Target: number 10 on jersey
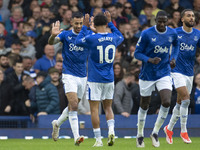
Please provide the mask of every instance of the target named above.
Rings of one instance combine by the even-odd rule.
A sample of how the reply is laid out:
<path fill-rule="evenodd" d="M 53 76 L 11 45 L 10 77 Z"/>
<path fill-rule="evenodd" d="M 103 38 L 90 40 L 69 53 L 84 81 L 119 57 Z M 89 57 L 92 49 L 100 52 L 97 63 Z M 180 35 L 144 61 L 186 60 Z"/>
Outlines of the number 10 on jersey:
<path fill-rule="evenodd" d="M 106 46 L 105 51 L 104 52 L 103 47 L 104 46 L 97 46 L 97 50 L 99 50 L 99 63 L 103 63 L 104 58 L 105 58 L 105 62 L 110 63 L 112 63 L 114 60 L 116 47 L 113 45 L 110 45 Z M 109 51 L 112 50 L 112 54 L 111 52 L 112 55 L 112 57 L 113 58 L 109 59 Z"/>

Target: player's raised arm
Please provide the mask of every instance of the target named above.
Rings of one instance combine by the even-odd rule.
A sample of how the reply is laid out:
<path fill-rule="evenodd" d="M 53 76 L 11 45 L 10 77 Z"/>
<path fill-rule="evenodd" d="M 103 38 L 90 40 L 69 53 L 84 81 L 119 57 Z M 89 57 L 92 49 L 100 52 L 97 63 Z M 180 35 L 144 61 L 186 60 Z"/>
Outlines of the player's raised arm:
<path fill-rule="evenodd" d="M 120 42 L 123 42 L 124 38 L 120 31 L 115 27 L 111 20 L 111 17 L 110 12 L 106 11 L 104 14 L 107 18 L 108 23 L 108 27 L 111 29 L 112 33 L 117 35 L 118 37 L 119 35 L 117 42 L 118 40 L 117 44 L 118 42 L 118 45 L 122 43 Z"/>
<path fill-rule="evenodd" d="M 59 37 L 55 37 L 63 30 L 61 29 L 60 28 L 60 21 L 56 21 L 56 22 L 52 24 L 52 28 L 51 35 L 48 40 L 48 44 L 52 45 L 57 43 L 60 42 L 60 38 Z"/>
<path fill-rule="evenodd" d="M 83 22 L 83 26 L 79 34 L 76 39 L 75 44 L 78 46 L 82 46 L 86 47 L 87 46 L 86 37 L 85 39 L 86 33 L 88 33 L 87 27 L 88 28 L 90 26 L 89 19 L 90 18 L 89 14 L 86 14 Z"/>

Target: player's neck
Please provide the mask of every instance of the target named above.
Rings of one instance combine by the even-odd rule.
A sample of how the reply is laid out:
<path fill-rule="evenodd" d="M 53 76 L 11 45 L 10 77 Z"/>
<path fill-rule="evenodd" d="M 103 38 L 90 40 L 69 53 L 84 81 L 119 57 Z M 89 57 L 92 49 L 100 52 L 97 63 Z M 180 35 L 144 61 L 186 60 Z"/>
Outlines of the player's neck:
<path fill-rule="evenodd" d="M 97 26 L 96 29 L 97 33 L 106 33 L 107 31 L 106 32 L 106 27 L 104 26 Z"/>
<path fill-rule="evenodd" d="M 192 27 L 188 27 L 185 25 L 183 25 L 183 27 L 184 31 L 189 32 L 193 31 L 192 30 Z"/>

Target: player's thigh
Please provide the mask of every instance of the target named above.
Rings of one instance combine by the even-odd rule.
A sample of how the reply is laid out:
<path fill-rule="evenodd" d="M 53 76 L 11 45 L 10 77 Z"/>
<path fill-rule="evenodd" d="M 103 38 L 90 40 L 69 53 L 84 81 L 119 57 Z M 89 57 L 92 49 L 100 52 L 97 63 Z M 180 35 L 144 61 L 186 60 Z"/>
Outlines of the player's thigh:
<path fill-rule="evenodd" d="M 147 97 L 151 96 L 153 90 L 154 92 L 155 89 L 155 85 L 156 81 L 146 81 L 139 79 L 140 96 L 141 95 L 143 97 Z"/>
<path fill-rule="evenodd" d="M 82 99 L 85 92 L 86 92 L 87 78 L 85 77 L 81 78 L 79 78 L 77 79 L 78 83 L 77 95 L 80 100 Z"/>
<path fill-rule="evenodd" d="M 91 82 L 87 82 L 87 88 L 86 97 L 88 100 L 97 101 L 101 101 L 102 87 L 101 83 Z"/>
<path fill-rule="evenodd" d="M 171 73 L 171 75 L 174 87 L 176 88 L 174 89 L 177 89 L 181 87 L 186 87 L 186 80 L 184 76 L 185 75 L 183 75 L 179 73 Z"/>
<path fill-rule="evenodd" d="M 188 91 L 190 95 L 192 90 L 193 84 L 193 82 L 194 76 L 186 76 L 186 86 L 188 90 Z"/>
<path fill-rule="evenodd" d="M 113 99 L 114 91 L 114 82 L 110 82 L 112 83 L 102 83 L 102 87 L 101 94 L 102 95 L 101 100 L 107 100 L 105 99 L 109 100 Z"/>
<path fill-rule="evenodd" d="M 68 74 L 62 74 L 62 81 L 64 85 L 65 94 L 66 93 L 71 93 L 72 92 L 73 93 L 77 93 L 78 87 L 78 83 L 76 77 Z"/>
<path fill-rule="evenodd" d="M 164 90 L 164 89 L 172 91 L 172 80 L 170 76 L 167 76 L 163 77 L 157 80 L 156 82 L 156 86 L 159 92 L 162 90 Z"/>

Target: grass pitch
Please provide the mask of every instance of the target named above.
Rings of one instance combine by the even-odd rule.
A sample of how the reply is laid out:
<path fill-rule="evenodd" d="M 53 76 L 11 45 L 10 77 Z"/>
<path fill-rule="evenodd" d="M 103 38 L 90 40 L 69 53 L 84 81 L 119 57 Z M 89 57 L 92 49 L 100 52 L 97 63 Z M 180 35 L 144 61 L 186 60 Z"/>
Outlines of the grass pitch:
<path fill-rule="evenodd" d="M 85 139 L 85 140 L 79 147 L 75 146 L 74 147 L 74 143 L 73 139 L 60 139 L 56 142 L 55 142 L 51 139 L 43 140 L 45 139 L 34 139 L 30 140 L 20 139 L 16 139 L 0 140 L 0 150 L 90 150 L 94 149 L 109 150 L 125 150 L 142 149 L 153 150 L 157 149 L 166 150 L 196 150 L 200 149 L 200 137 L 196 138 L 195 136 L 195 138 L 191 138 L 192 142 L 192 144 L 184 144 L 181 138 L 174 138 L 174 144 L 170 145 L 166 143 L 165 138 L 159 138 L 161 145 L 159 148 L 154 148 L 152 145 L 150 138 L 145 138 L 145 148 L 136 148 L 136 139 L 127 139 L 119 138 L 115 140 L 115 142 L 114 146 L 110 147 L 107 146 L 107 139 L 104 138 L 103 141 L 104 146 L 102 147 L 92 147 L 95 141 L 95 139 Z"/>

